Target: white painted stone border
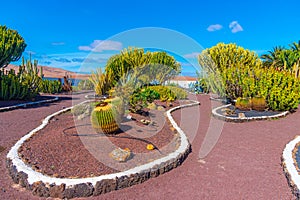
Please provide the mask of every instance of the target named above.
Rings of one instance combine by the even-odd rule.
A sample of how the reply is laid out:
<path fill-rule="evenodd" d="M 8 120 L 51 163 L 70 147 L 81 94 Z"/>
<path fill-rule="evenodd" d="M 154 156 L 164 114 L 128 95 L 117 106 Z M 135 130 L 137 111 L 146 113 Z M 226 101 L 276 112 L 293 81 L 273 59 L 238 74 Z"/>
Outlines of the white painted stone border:
<path fill-rule="evenodd" d="M 55 96 L 57 97 L 55 97 L 52 99 L 44 100 L 33 102 L 24 103 L 11 106 L 4 107 L 0 108 L 0 112 L 11 110 L 23 107 L 31 106 L 36 104 L 47 103 L 54 102 L 59 100 L 59 97 Z"/>
<path fill-rule="evenodd" d="M 230 117 L 222 115 L 218 113 L 217 114 L 217 110 L 225 108 L 231 106 L 231 104 L 227 104 L 216 108 L 212 110 L 212 115 L 217 118 L 225 121 L 234 122 L 241 122 L 257 120 L 278 119 L 276 118 L 279 118 L 284 117 L 289 114 L 289 111 L 285 111 L 275 115 L 270 116 L 266 116 L 250 117 L 239 118 L 235 117 Z"/>
<path fill-rule="evenodd" d="M 296 136 L 295 138 L 286 145 L 282 155 L 282 163 L 283 169 L 291 187 L 294 194 L 299 198 L 300 196 L 300 177 L 299 173 L 296 168 L 293 156 L 295 147 L 300 141 L 300 136 Z"/>
<path fill-rule="evenodd" d="M 46 184 L 52 184 L 59 185 L 64 184 L 69 187 L 84 183 L 91 183 L 94 187 L 97 182 L 106 179 L 115 179 L 119 177 L 134 175 L 138 173 L 141 173 L 154 167 L 160 164 L 176 159 L 186 153 L 186 151 L 190 148 L 190 144 L 187 137 L 171 116 L 171 112 L 181 108 L 189 107 L 199 105 L 200 102 L 191 100 L 192 103 L 175 107 L 167 111 L 167 116 L 173 126 L 179 134 L 181 143 L 179 147 L 176 151 L 171 153 L 164 157 L 143 165 L 135 167 L 126 171 L 112 174 L 97 176 L 99 177 L 83 178 L 72 179 L 70 178 L 59 178 L 51 177 L 35 171 L 30 167 L 24 163 L 18 154 L 18 150 L 24 142 L 32 136 L 38 131 L 44 128 L 49 122 L 51 118 L 62 113 L 68 111 L 74 107 L 71 107 L 61 110 L 48 116 L 43 120 L 42 124 L 21 138 L 11 149 L 7 155 L 7 159 L 12 161 L 12 165 L 16 167 L 17 172 L 25 172 L 28 176 L 27 180 L 29 184 L 32 184 L 40 181 Z"/>

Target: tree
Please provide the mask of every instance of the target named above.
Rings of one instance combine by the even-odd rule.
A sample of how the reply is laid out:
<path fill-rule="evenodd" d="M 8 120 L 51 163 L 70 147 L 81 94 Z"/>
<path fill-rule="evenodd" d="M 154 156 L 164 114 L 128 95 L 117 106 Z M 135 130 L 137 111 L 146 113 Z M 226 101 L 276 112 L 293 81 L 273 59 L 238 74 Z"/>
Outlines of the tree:
<path fill-rule="evenodd" d="M 255 52 L 249 50 L 231 43 L 230 44 L 218 43 L 217 45 L 203 51 L 198 57 L 198 60 L 201 67 L 207 68 L 207 67 L 214 70 L 218 69 L 221 72 L 225 69 L 230 67 L 247 65 L 254 66 L 259 65 L 261 64 L 261 60 L 260 60 Z"/>
<path fill-rule="evenodd" d="M 0 68 L 4 68 L 5 67 L 11 62 L 13 62 L 19 60 L 21 56 L 27 45 L 26 44 L 23 38 L 19 35 L 17 31 L 9 29 L 5 26 L 0 26 Z"/>
<path fill-rule="evenodd" d="M 228 88 L 228 81 L 227 72 L 230 70 L 236 71 L 243 70 L 243 68 L 250 68 L 254 69 L 261 66 L 261 61 L 258 57 L 256 53 L 242 47 L 238 46 L 235 44 L 230 44 L 218 43 L 217 45 L 212 47 L 208 49 L 203 50 L 198 57 L 198 62 L 202 68 L 202 72 L 206 79 L 207 86 L 211 92 L 217 93 L 222 97 L 228 96 L 228 92 L 226 91 Z"/>
<path fill-rule="evenodd" d="M 285 49 L 284 47 L 280 46 L 276 46 L 270 51 L 266 54 L 261 55 L 261 59 L 263 60 L 263 66 L 266 67 L 276 67 L 274 68 L 282 67 L 283 65 L 282 60 L 280 58 L 282 53 Z"/>
<path fill-rule="evenodd" d="M 263 54 L 261 57 L 263 61 L 263 66 L 266 67 L 273 67 L 281 71 L 287 71 L 294 74 L 296 78 L 300 76 L 300 41 L 298 41 L 298 43 L 295 42 L 289 45 L 290 48 L 288 49 L 285 48 L 280 46 L 274 47 L 273 50 L 269 51 L 267 54 Z"/>
<path fill-rule="evenodd" d="M 111 70 L 111 77 L 113 85 L 116 85 L 120 78 L 125 74 L 131 71 L 135 70 L 139 71 L 138 76 L 143 83 L 148 84 L 153 81 L 157 81 L 159 84 L 163 84 L 167 80 L 171 78 L 179 73 L 181 68 L 179 63 L 173 57 L 169 55 L 165 52 L 148 52 L 150 51 L 145 52 L 144 49 L 136 48 L 129 48 L 121 51 L 121 53 L 113 56 L 108 60 L 106 67 L 106 72 Z"/>

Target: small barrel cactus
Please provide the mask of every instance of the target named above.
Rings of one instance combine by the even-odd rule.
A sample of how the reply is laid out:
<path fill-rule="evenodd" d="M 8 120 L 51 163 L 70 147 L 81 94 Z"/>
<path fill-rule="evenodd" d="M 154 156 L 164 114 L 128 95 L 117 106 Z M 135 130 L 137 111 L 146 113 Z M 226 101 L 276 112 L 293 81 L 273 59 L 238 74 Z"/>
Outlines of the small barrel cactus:
<path fill-rule="evenodd" d="M 235 107 L 240 110 L 246 110 L 244 111 L 248 110 L 251 110 L 252 108 L 252 104 L 251 99 L 245 98 L 238 98 L 235 104 Z"/>
<path fill-rule="evenodd" d="M 264 111 L 267 107 L 266 99 L 262 97 L 255 97 L 253 98 L 252 99 L 252 109 L 255 110 L 260 111 Z"/>
<path fill-rule="evenodd" d="M 91 120 L 92 126 L 95 130 L 98 133 L 102 133 L 109 134 L 116 133 L 119 129 L 119 118 L 116 107 L 106 102 L 101 102 L 95 107 L 91 114 Z"/>

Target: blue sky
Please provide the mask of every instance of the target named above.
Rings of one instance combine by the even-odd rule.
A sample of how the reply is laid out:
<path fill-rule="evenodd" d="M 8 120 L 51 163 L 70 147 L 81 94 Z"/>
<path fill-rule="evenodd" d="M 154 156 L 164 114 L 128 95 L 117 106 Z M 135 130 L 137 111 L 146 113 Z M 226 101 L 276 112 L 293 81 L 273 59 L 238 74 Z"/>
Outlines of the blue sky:
<path fill-rule="evenodd" d="M 182 63 L 183 71 L 189 73 L 194 70 L 192 66 L 198 65 L 194 56 L 204 48 L 208 48 L 220 42 L 228 43 L 233 42 L 244 47 L 256 51 L 259 55 L 277 45 L 286 46 L 292 42 L 300 40 L 300 16 L 298 12 L 300 5 L 299 0 L 247 1 L 184 1 L 161 1 L 157 0 L 147 1 L 98 1 L 94 0 L 76 1 L 61 0 L 43 1 L 27 0 L 29 1 L 1 1 L 1 6 L 0 19 L 0 24 L 16 30 L 23 36 L 28 45 L 23 56 L 27 57 L 30 52 L 33 58 L 38 59 L 40 64 L 63 68 L 74 71 L 84 71 L 88 72 L 98 66 L 103 67 L 110 56 L 129 46 L 138 46 L 146 48 L 155 48 L 171 52 Z M 146 27 L 153 27 L 150 29 L 142 29 Z"/>

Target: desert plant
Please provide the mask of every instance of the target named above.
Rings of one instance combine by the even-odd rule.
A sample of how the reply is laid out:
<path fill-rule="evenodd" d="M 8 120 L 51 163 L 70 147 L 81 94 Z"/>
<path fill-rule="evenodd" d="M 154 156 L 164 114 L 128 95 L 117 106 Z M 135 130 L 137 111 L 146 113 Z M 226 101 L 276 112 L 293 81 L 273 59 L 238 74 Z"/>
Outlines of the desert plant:
<path fill-rule="evenodd" d="M 67 92 L 71 92 L 73 91 L 71 77 L 68 72 L 66 72 L 64 77 L 63 78 L 64 81 L 63 82 L 62 87 L 62 91 Z"/>
<path fill-rule="evenodd" d="M 252 106 L 252 104 L 251 99 L 247 98 L 240 98 L 240 97 L 236 100 L 235 107 L 241 110 L 251 110 Z"/>
<path fill-rule="evenodd" d="M 293 74 L 296 78 L 300 78 L 300 41 L 298 41 L 298 43 L 295 42 L 289 45 L 290 48 L 280 47 L 282 46 L 274 47 L 270 52 L 269 50 L 267 54 L 263 54 L 261 57 L 263 61 L 263 66 L 266 67 L 273 67 L 281 71 L 287 71 Z"/>
<path fill-rule="evenodd" d="M 21 83 L 19 77 L 16 75 L 14 70 L 11 70 L 6 74 L 5 75 L 4 70 L 0 70 L 0 100 L 22 99 L 24 99 L 27 97 L 28 93 L 28 86 Z"/>
<path fill-rule="evenodd" d="M 39 75 L 38 62 L 37 60 L 31 61 L 31 56 L 29 60 L 25 60 L 24 56 L 22 59 L 22 63 L 19 67 L 19 70 L 18 75 L 20 78 L 21 83 L 28 86 L 28 97 L 31 98 L 35 97 L 39 92 L 39 87 L 42 80 L 42 79 Z"/>
<path fill-rule="evenodd" d="M 93 71 L 89 79 L 92 83 L 94 87 L 95 93 L 100 96 L 103 95 L 107 94 L 107 93 L 111 87 L 112 82 L 111 75 L 112 71 L 108 69 L 106 73 L 103 73 L 101 68 L 98 68 L 94 73 Z"/>
<path fill-rule="evenodd" d="M 26 44 L 24 40 L 20 34 L 15 30 L 8 29 L 6 26 L 0 26 L 0 68 L 5 67 L 11 62 L 19 60 L 22 54 L 26 47 Z"/>
<path fill-rule="evenodd" d="M 119 124 L 120 120 L 118 117 L 117 109 L 113 105 L 106 102 L 100 102 L 94 109 L 91 114 L 91 120 L 92 126 L 95 130 L 97 133 L 101 133 L 110 134 L 117 132 L 119 128 Z"/>
<path fill-rule="evenodd" d="M 228 97 L 228 91 L 232 91 L 236 90 L 238 93 L 241 89 L 236 82 L 236 77 L 234 77 L 234 82 L 227 82 L 227 77 L 225 75 L 231 76 L 230 72 L 232 72 L 234 76 L 236 68 L 243 69 L 246 65 L 251 69 L 256 68 L 261 66 L 261 61 L 258 57 L 256 53 L 239 46 L 235 44 L 229 44 L 219 43 L 219 44 L 203 51 L 201 53 L 198 57 L 198 61 L 207 79 L 206 82 L 209 89 L 213 92 L 218 94 L 222 97 Z M 232 97 L 234 98 L 234 94 Z"/>
<path fill-rule="evenodd" d="M 264 111 L 267 107 L 267 103 L 265 98 L 263 97 L 253 97 L 252 99 L 251 97 L 252 109 L 255 110 L 260 111 Z"/>
<path fill-rule="evenodd" d="M 176 95 L 169 87 L 165 86 L 151 86 L 147 87 L 155 91 L 159 94 L 159 99 L 164 102 L 164 101 L 168 101 L 171 102 L 175 100 L 176 100 Z"/>
<path fill-rule="evenodd" d="M 187 98 L 187 94 L 186 90 L 183 89 L 176 86 L 166 86 L 167 88 L 171 90 L 172 94 L 173 92 L 175 96 L 175 99 L 185 99 Z"/>
<path fill-rule="evenodd" d="M 78 89 L 81 90 L 92 90 L 94 89 L 94 85 L 91 80 L 87 79 L 85 80 L 80 80 L 78 84 Z"/>
<path fill-rule="evenodd" d="M 152 82 L 157 82 L 163 84 L 167 80 L 173 77 L 180 72 L 181 68 L 179 63 L 171 56 L 165 52 L 148 52 L 150 51 L 145 52 L 144 49 L 138 48 L 129 48 L 121 51 L 121 53 L 113 56 L 109 59 L 105 68 L 106 72 L 110 71 L 110 76 L 112 81 L 112 85 L 115 86 L 123 75 L 127 74 L 134 70 L 139 71 L 139 77 L 140 81 L 147 85 L 148 85 Z"/>
<path fill-rule="evenodd" d="M 131 95 L 130 100 L 130 110 L 133 112 L 138 112 L 142 110 L 143 108 L 147 107 L 148 104 L 153 102 L 155 99 L 159 99 L 159 93 L 149 88 L 142 88 L 144 89 L 139 89 L 137 90 Z"/>
<path fill-rule="evenodd" d="M 60 81 L 56 80 L 49 80 L 45 79 L 43 80 L 42 80 L 39 86 L 39 92 L 43 93 L 47 93 L 51 94 L 60 93 L 62 90 L 62 85 Z"/>

